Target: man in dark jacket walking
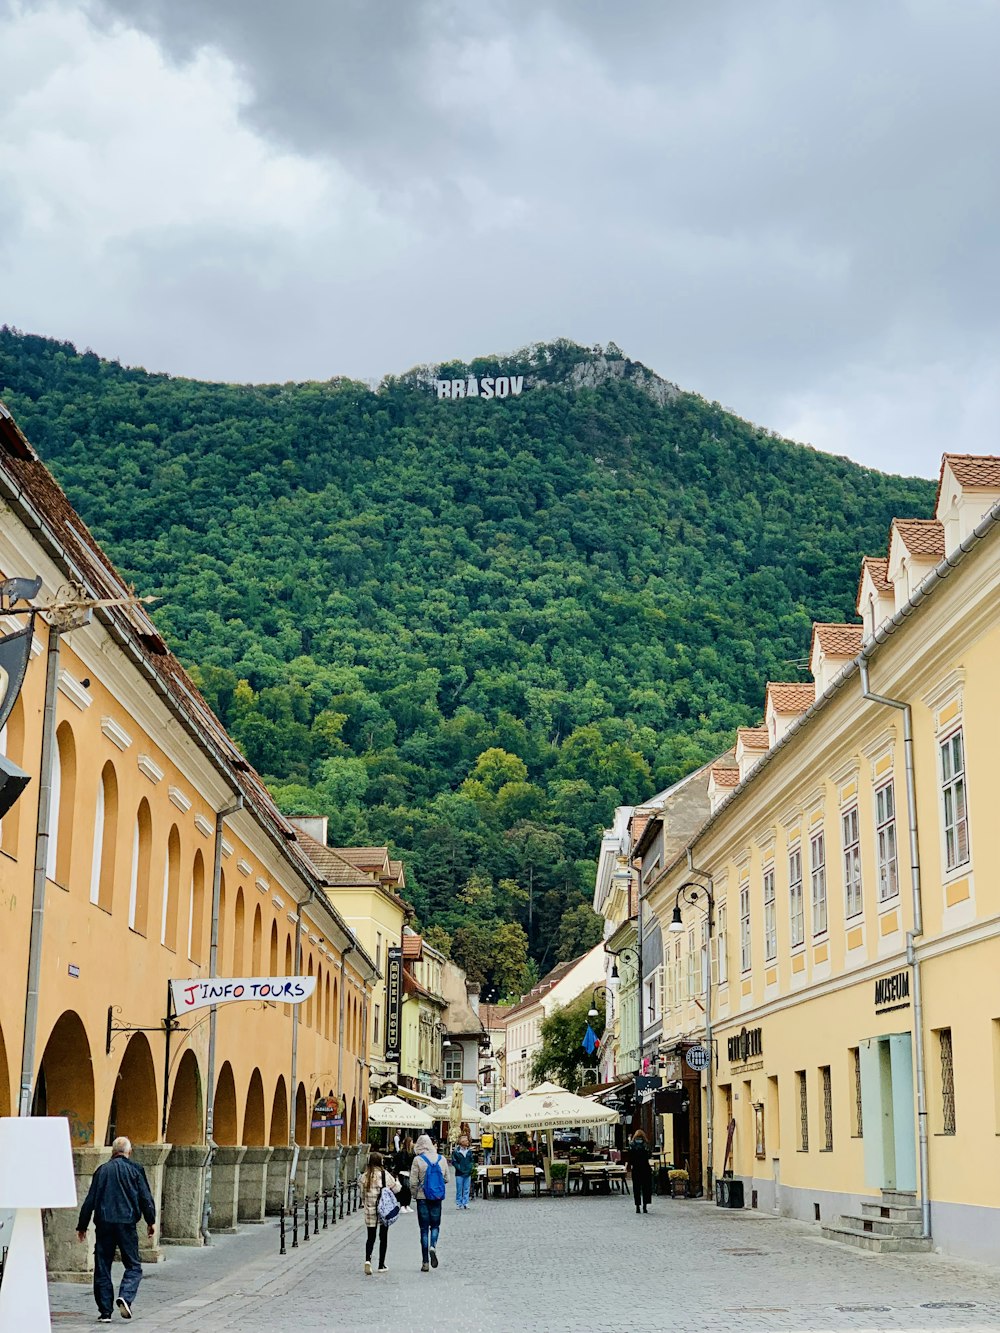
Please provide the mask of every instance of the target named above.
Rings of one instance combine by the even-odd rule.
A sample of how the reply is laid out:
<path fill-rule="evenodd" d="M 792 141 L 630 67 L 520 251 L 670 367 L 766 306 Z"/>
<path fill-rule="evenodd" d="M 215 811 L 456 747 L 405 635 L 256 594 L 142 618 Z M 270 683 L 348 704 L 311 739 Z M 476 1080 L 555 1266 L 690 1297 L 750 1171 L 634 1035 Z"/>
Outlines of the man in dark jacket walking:
<path fill-rule="evenodd" d="M 84 1242 L 92 1216 L 96 1232 L 94 1281 L 94 1295 L 99 1311 L 98 1323 L 110 1323 L 115 1300 L 111 1269 L 116 1250 L 120 1251 L 125 1270 L 117 1300 L 118 1309 L 123 1319 L 132 1319 L 131 1309 L 142 1275 L 136 1226 L 141 1216 L 145 1220 L 149 1237 L 153 1237 L 156 1218 L 155 1205 L 143 1167 L 131 1161 L 132 1144 L 128 1138 L 120 1137 L 113 1141 L 111 1159 L 96 1170 L 80 1214 L 77 1231 L 79 1241 Z"/>

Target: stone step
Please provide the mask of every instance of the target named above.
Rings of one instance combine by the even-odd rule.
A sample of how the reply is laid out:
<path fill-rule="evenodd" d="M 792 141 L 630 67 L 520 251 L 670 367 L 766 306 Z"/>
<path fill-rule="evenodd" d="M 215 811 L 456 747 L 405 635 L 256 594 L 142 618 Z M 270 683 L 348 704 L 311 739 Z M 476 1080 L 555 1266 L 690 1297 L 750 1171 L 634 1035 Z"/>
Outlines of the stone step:
<path fill-rule="evenodd" d="M 920 1206 L 908 1206 L 902 1207 L 884 1204 L 877 1202 L 862 1201 L 861 1205 L 862 1215 L 868 1218 L 878 1218 L 906 1222 L 922 1220 L 922 1212 Z"/>
<path fill-rule="evenodd" d="M 842 1215 L 838 1220 L 838 1224 L 864 1233 L 887 1236 L 910 1237 L 919 1237 L 922 1229 L 922 1219 L 887 1219 L 878 1217 L 854 1215 Z"/>
<path fill-rule="evenodd" d="M 905 1191 L 881 1190 L 881 1201 L 884 1206 L 893 1207 L 920 1207 L 919 1201 L 916 1191 Z"/>
<path fill-rule="evenodd" d="M 881 1236 L 847 1227 L 831 1226 L 823 1226 L 821 1230 L 823 1237 L 872 1253 L 926 1253 L 932 1250 L 932 1242 L 929 1238 Z"/>

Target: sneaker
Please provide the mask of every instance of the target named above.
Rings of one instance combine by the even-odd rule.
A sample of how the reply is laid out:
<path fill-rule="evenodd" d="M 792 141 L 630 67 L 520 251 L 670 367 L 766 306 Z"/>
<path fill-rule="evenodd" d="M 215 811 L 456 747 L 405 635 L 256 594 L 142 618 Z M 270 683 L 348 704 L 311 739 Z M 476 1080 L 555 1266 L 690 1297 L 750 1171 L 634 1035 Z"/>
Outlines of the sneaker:
<path fill-rule="evenodd" d="M 429 1264 L 425 1262 L 422 1265 L 420 1270 L 423 1274 L 429 1271 Z"/>
<path fill-rule="evenodd" d="M 436 1269 L 438 1266 L 438 1260 L 435 1248 L 431 1247 L 429 1251 L 431 1266 Z"/>
<path fill-rule="evenodd" d="M 116 1302 L 120 1314 L 123 1319 L 131 1320 L 132 1314 L 130 1304 L 124 1298 L 119 1297 Z"/>
<path fill-rule="evenodd" d="M 366 1260 L 364 1267 L 365 1274 L 369 1276 L 372 1275 L 372 1265 L 370 1260 Z"/>
<path fill-rule="evenodd" d="M 377 1273 L 381 1274 L 389 1272 L 388 1267 L 384 1265 L 377 1268 Z"/>
<path fill-rule="evenodd" d="M 102 1324 L 108 1324 L 112 1323 L 112 1315 L 108 1314 L 106 1315 L 102 1314 L 97 1318 L 97 1323 Z"/>

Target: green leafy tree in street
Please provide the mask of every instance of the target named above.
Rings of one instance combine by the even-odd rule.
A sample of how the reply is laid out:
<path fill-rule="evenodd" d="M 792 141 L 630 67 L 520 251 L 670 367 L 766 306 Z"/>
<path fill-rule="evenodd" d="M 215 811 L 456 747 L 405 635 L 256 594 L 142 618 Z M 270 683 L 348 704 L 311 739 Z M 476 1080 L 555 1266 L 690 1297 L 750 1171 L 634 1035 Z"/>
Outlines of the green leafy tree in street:
<path fill-rule="evenodd" d="M 532 1060 L 532 1077 L 535 1082 L 551 1081 L 574 1092 L 582 1085 L 582 1070 L 596 1065 L 596 1056 L 587 1054 L 582 1045 L 588 1022 L 599 1039 L 603 1037 L 605 1017 L 603 1006 L 599 1005 L 597 1017 L 591 1020 L 587 1014 L 593 1003 L 593 992 L 588 990 L 552 1013 L 542 1021 L 541 1032 L 542 1044 Z"/>

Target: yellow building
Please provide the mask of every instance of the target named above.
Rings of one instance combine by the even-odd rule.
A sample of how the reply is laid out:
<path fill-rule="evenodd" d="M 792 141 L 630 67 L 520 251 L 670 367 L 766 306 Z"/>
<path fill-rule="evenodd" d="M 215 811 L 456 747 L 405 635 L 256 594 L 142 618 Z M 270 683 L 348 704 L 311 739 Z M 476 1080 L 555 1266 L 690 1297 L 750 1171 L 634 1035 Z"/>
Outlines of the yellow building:
<path fill-rule="evenodd" d="M 402 1036 L 399 1085 L 402 1095 L 411 1090 L 425 1098 L 440 1099 L 446 1095 L 444 1076 L 444 1016 L 447 1006 L 443 991 L 444 956 L 409 928 L 405 928 L 402 941 L 403 969 Z"/>
<path fill-rule="evenodd" d="M 353 1174 L 367 1119 L 366 1010 L 377 967 L 333 904 L 287 822 L 139 606 L 104 606 L 73 630 L 57 635 L 39 615 L 23 689 L 0 737 L 0 748 L 32 781 L 0 824 L 0 1115 L 16 1114 L 18 1106 L 69 1118 L 81 1189 L 117 1132 L 131 1137 L 161 1206 L 159 1230 L 146 1255 L 156 1259 L 159 1236 L 197 1245 L 209 1201 L 208 1225 L 222 1231 L 281 1207 L 293 1168 L 299 1193 L 333 1183 L 338 1168 Z M 110 601 L 128 596 L 123 581 L 0 404 L 0 578 L 41 575 L 40 602 L 69 594 Z M 302 1006 L 268 1001 L 218 1006 L 213 1070 L 209 1069 L 212 1009 L 167 1022 L 168 980 L 218 976 L 303 975 L 317 978 L 314 996 Z M 90 1248 L 73 1244 L 74 1216 L 55 1213 L 47 1236 L 52 1274 L 85 1279 Z M 313 1127 L 312 1107 L 323 1095 L 344 1106 L 344 1129 Z M 45 735 L 52 736 L 50 801 L 40 775 Z M 25 626 L 25 615 L 0 616 L 3 633 Z M 39 819 L 50 811 L 50 836 Z"/>
<path fill-rule="evenodd" d="M 995 760 L 1000 732 L 994 680 L 1000 653 L 1000 459 L 944 456 L 935 520 L 895 520 L 885 556 L 864 559 L 858 595 L 859 625 L 814 625 L 810 657 L 812 683 L 770 683 L 763 726 L 739 733 L 737 770 L 709 788 L 715 810 L 686 847 L 643 885 L 662 929 L 664 942 L 663 1052 L 672 1060 L 673 1088 L 700 1090 L 706 1152 L 708 1072 L 681 1080 L 688 1053 L 706 1041 L 704 957 L 711 956 L 711 1011 L 715 1041 L 713 1155 L 707 1174 L 732 1167 L 750 1204 L 829 1225 L 831 1235 L 870 1248 L 940 1248 L 950 1253 L 995 1258 L 1000 1237 L 1000 1006 L 995 983 L 1000 967 L 1000 827 L 994 812 L 1000 789 Z"/>

